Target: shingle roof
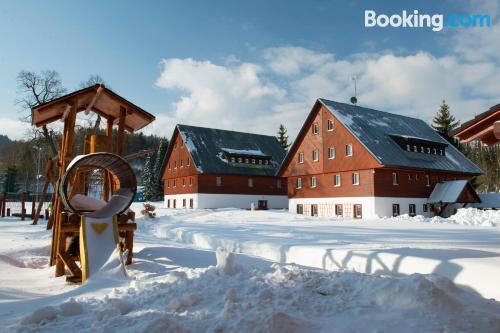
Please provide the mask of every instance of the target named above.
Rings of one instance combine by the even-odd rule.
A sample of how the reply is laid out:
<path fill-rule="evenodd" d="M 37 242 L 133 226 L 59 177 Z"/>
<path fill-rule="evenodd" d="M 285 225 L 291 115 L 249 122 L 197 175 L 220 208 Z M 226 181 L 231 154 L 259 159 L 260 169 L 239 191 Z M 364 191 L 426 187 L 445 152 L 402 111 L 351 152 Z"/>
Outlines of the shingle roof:
<path fill-rule="evenodd" d="M 466 173 L 471 174 L 482 174 L 481 170 L 458 150 L 422 120 L 354 105 L 346 104 L 323 99 L 318 99 L 332 114 L 340 120 L 343 124 L 368 150 L 381 164 L 387 167 L 396 167 Z M 437 143 L 446 145 L 445 156 L 410 152 L 403 149 L 390 137 L 393 136 Z"/>
<path fill-rule="evenodd" d="M 228 174 L 271 176 L 275 176 L 286 153 L 275 136 L 271 136 L 224 130 L 184 125 L 177 125 L 177 129 L 190 153 L 196 168 L 203 173 Z M 268 165 L 236 163 L 229 163 L 226 157 L 226 153 L 258 158 L 261 157 L 270 157 L 272 162 Z"/>

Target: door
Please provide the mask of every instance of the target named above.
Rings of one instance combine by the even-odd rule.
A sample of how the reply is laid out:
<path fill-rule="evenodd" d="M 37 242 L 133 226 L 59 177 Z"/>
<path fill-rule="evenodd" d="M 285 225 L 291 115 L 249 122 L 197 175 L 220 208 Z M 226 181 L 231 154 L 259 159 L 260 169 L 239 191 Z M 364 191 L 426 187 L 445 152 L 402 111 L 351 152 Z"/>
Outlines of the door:
<path fill-rule="evenodd" d="M 362 205 L 360 204 L 355 204 L 353 208 L 354 212 L 354 218 L 356 218 L 361 219 L 362 217 Z"/>
<path fill-rule="evenodd" d="M 311 216 L 318 216 L 318 205 L 316 204 L 311 204 Z"/>
<path fill-rule="evenodd" d="M 261 210 L 267 210 L 267 200 L 258 200 L 258 209 Z"/>

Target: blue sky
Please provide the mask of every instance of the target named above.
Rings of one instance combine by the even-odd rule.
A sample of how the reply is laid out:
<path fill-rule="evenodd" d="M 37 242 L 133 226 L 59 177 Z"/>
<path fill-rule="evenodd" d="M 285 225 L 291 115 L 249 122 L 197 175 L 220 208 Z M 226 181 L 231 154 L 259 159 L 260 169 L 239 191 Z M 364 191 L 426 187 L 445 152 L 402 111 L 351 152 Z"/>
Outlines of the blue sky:
<path fill-rule="evenodd" d="M 272 134 L 282 121 L 294 136 L 316 98 L 323 97 L 346 102 L 352 93 L 351 75 L 358 76 L 360 104 L 398 113 L 416 116 L 429 121 L 444 97 L 460 119 L 464 120 L 499 102 L 500 68 L 500 31 L 495 23 L 499 9 L 498 2 L 476 3 L 451 1 L 261 1 L 4 1 L 0 4 L 0 121 L 7 125 L 0 132 L 19 138 L 23 135 L 23 126 L 18 121 L 20 108 L 15 105 L 17 72 L 24 69 L 35 71 L 54 69 L 60 73 L 64 86 L 72 90 L 94 73 L 101 75 L 114 90 L 157 116 L 159 120 L 146 132 L 169 136 L 176 122 Z M 416 9 L 423 13 L 478 13 L 491 15 L 493 24 L 490 28 L 464 28 L 434 32 L 429 29 L 364 28 L 364 9 L 390 14 Z"/>

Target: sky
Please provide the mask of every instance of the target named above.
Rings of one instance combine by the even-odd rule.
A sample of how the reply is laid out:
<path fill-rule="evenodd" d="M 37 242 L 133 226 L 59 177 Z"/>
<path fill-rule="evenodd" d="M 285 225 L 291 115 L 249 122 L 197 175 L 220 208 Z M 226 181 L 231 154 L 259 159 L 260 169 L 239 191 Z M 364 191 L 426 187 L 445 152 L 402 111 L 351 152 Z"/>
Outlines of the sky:
<path fill-rule="evenodd" d="M 25 138 L 29 125 L 18 120 L 23 116 L 22 109 L 14 102 L 18 98 L 17 75 L 21 70 L 57 70 L 67 91 L 73 91 L 93 74 L 99 74 L 114 91 L 156 116 L 157 120 L 143 131 L 169 137 L 177 123 L 236 130 L 275 135 L 281 122 L 287 127 L 291 140 L 295 137 L 316 99 L 320 97 L 347 103 L 354 92 L 352 77 L 356 76 L 359 105 L 420 118 L 430 123 L 444 98 L 457 118 L 464 121 L 500 102 L 500 25 L 497 18 L 500 11 L 500 1 L 268 1 L 78 1 L 2 1 L 0 5 L 0 111 L 1 133 L 15 139 Z M 364 27 L 364 10 L 390 15 L 417 9 L 420 13 L 439 14 L 486 14 L 491 16 L 491 27 L 447 28 L 437 32 L 430 29 L 368 28 Z"/>

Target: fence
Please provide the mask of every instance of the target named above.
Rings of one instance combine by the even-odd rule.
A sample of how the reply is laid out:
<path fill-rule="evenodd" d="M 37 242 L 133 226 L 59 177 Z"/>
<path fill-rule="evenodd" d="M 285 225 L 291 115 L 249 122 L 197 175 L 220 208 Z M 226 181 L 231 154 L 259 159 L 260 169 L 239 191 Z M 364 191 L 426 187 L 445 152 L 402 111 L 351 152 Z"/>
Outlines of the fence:
<path fill-rule="evenodd" d="M 4 192 L 0 202 L 0 209 L 1 217 L 10 217 L 8 216 L 20 217 L 22 221 L 28 218 L 32 219 L 41 196 L 33 193 L 28 193 L 24 192 L 20 193 L 14 193 Z M 49 213 L 49 205 L 51 204 L 52 194 L 46 194 L 43 198 L 43 204 L 40 217 L 48 219 Z"/>

